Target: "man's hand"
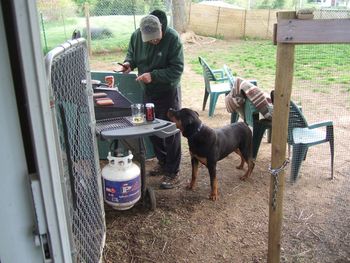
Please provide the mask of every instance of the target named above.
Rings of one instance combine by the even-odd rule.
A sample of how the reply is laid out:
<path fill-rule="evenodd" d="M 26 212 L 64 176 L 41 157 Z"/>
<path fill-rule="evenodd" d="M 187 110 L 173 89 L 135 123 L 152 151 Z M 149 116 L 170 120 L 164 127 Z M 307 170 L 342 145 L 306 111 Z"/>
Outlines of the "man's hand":
<path fill-rule="evenodd" d="M 137 81 L 141 81 L 145 83 L 146 84 L 150 83 L 151 81 L 152 83 L 152 78 L 150 73 L 143 73 L 143 74 L 137 77 L 136 80 Z"/>
<path fill-rule="evenodd" d="M 118 72 L 122 72 L 126 74 L 130 73 L 131 71 L 131 67 L 129 62 L 125 62 L 123 63 L 119 63 L 117 64 L 121 66 L 119 70 L 116 71 Z"/>

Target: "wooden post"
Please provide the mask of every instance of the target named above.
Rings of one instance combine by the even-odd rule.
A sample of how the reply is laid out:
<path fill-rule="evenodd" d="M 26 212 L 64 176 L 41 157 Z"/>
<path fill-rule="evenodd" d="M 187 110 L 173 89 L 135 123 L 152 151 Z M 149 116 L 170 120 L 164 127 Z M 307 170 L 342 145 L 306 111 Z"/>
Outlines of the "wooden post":
<path fill-rule="evenodd" d="M 244 13 L 243 30 L 243 38 L 247 37 L 246 36 L 246 24 L 247 14 L 247 10 L 245 10 Z"/>
<path fill-rule="evenodd" d="M 133 0 L 132 4 L 133 6 L 132 12 L 133 14 L 134 28 L 135 31 L 137 29 L 136 22 L 136 14 L 135 16 L 136 10 L 136 5 L 135 0 Z"/>
<path fill-rule="evenodd" d="M 277 43 L 277 62 L 276 66 L 274 112 L 272 123 L 272 148 L 271 169 L 281 168 L 286 158 L 286 149 L 288 122 L 290 98 L 291 96 L 293 75 L 294 61 L 294 53 L 295 45 L 291 44 Z M 275 177 L 271 174 L 269 209 L 269 228 L 268 251 L 268 263 L 280 263 L 281 239 L 282 213 L 283 209 L 283 200 L 285 176 L 285 172 L 282 170 L 277 176 L 277 189 L 275 188 L 276 184 Z M 297 17 L 295 12 L 279 12 L 277 15 L 277 19 L 288 19 Z"/>
<path fill-rule="evenodd" d="M 92 54 L 91 43 L 91 33 L 89 17 L 89 4 L 87 1 L 84 6 L 85 11 L 86 23 L 86 27 L 87 43 L 88 51 L 90 58 Z"/>
<path fill-rule="evenodd" d="M 270 18 L 271 13 L 271 9 L 269 9 L 268 12 L 267 26 L 266 37 L 268 39 L 269 30 Z"/>
<path fill-rule="evenodd" d="M 219 22 L 220 17 L 220 13 L 221 9 L 219 6 L 218 13 L 217 20 L 215 32 L 215 36 L 218 37 L 217 35 Z"/>
<path fill-rule="evenodd" d="M 192 9 L 191 11 L 192 5 L 191 3 L 193 2 L 191 0 L 189 4 L 189 9 L 188 22 L 187 21 L 188 26 L 186 27 L 189 27 L 191 20 L 191 13 Z"/>

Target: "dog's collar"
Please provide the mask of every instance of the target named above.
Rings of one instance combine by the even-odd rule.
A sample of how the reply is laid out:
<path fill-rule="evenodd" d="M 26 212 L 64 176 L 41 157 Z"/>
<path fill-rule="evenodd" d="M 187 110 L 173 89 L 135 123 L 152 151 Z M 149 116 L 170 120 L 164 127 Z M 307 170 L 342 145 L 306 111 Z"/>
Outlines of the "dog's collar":
<path fill-rule="evenodd" d="M 194 133 L 187 137 L 189 140 L 193 138 L 196 134 L 200 132 L 203 126 L 203 123 L 201 123 L 199 127 L 194 131 Z"/>

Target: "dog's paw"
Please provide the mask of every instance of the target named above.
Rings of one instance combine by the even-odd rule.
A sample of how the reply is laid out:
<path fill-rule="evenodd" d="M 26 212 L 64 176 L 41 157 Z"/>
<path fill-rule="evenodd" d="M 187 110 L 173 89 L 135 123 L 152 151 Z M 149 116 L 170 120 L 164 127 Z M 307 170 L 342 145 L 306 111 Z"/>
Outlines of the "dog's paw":
<path fill-rule="evenodd" d="M 210 194 L 209 197 L 210 200 L 215 201 L 218 199 L 218 195 L 216 194 Z"/>
<path fill-rule="evenodd" d="M 188 184 L 186 187 L 187 190 L 194 190 L 194 186 L 192 184 Z"/>
<path fill-rule="evenodd" d="M 236 169 L 242 170 L 243 169 L 243 165 L 238 165 L 240 166 L 236 166 Z"/>
<path fill-rule="evenodd" d="M 239 179 L 243 181 L 244 181 L 248 178 L 247 177 L 245 174 L 243 177 L 242 175 Z"/>

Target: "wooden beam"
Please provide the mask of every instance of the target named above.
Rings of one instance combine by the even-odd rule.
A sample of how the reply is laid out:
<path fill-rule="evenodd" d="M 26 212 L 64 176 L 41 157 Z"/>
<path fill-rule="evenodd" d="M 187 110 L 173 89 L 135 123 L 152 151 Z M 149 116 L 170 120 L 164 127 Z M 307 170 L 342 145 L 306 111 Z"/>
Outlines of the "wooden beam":
<path fill-rule="evenodd" d="M 350 19 L 312 19 L 308 20 L 294 19 L 286 19 L 278 21 L 277 32 L 277 42 L 280 43 L 307 44 L 340 43 L 350 43 Z"/>
<path fill-rule="evenodd" d="M 291 44 L 277 43 L 277 49 L 276 66 L 274 111 L 272 123 L 271 169 L 281 168 L 286 158 L 286 149 L 288 122 L 289 110 L 289 104 L 291 95 L 294 66 L 294 55 L 295 45 Z M 269 222 L 268 255 L 268 263 L 280 263 L 281 241 L 281 231 L 282 221 L 283 203 L 285 176 L 285 172 L 282 170 L 277 176 L 277 182 L 272 174 L 271 176 L 270 187 L 269 214 Z M 278 14 L 278 19 L 286 19 L 295 18 L 295 12 L 282 12 Z"/>

